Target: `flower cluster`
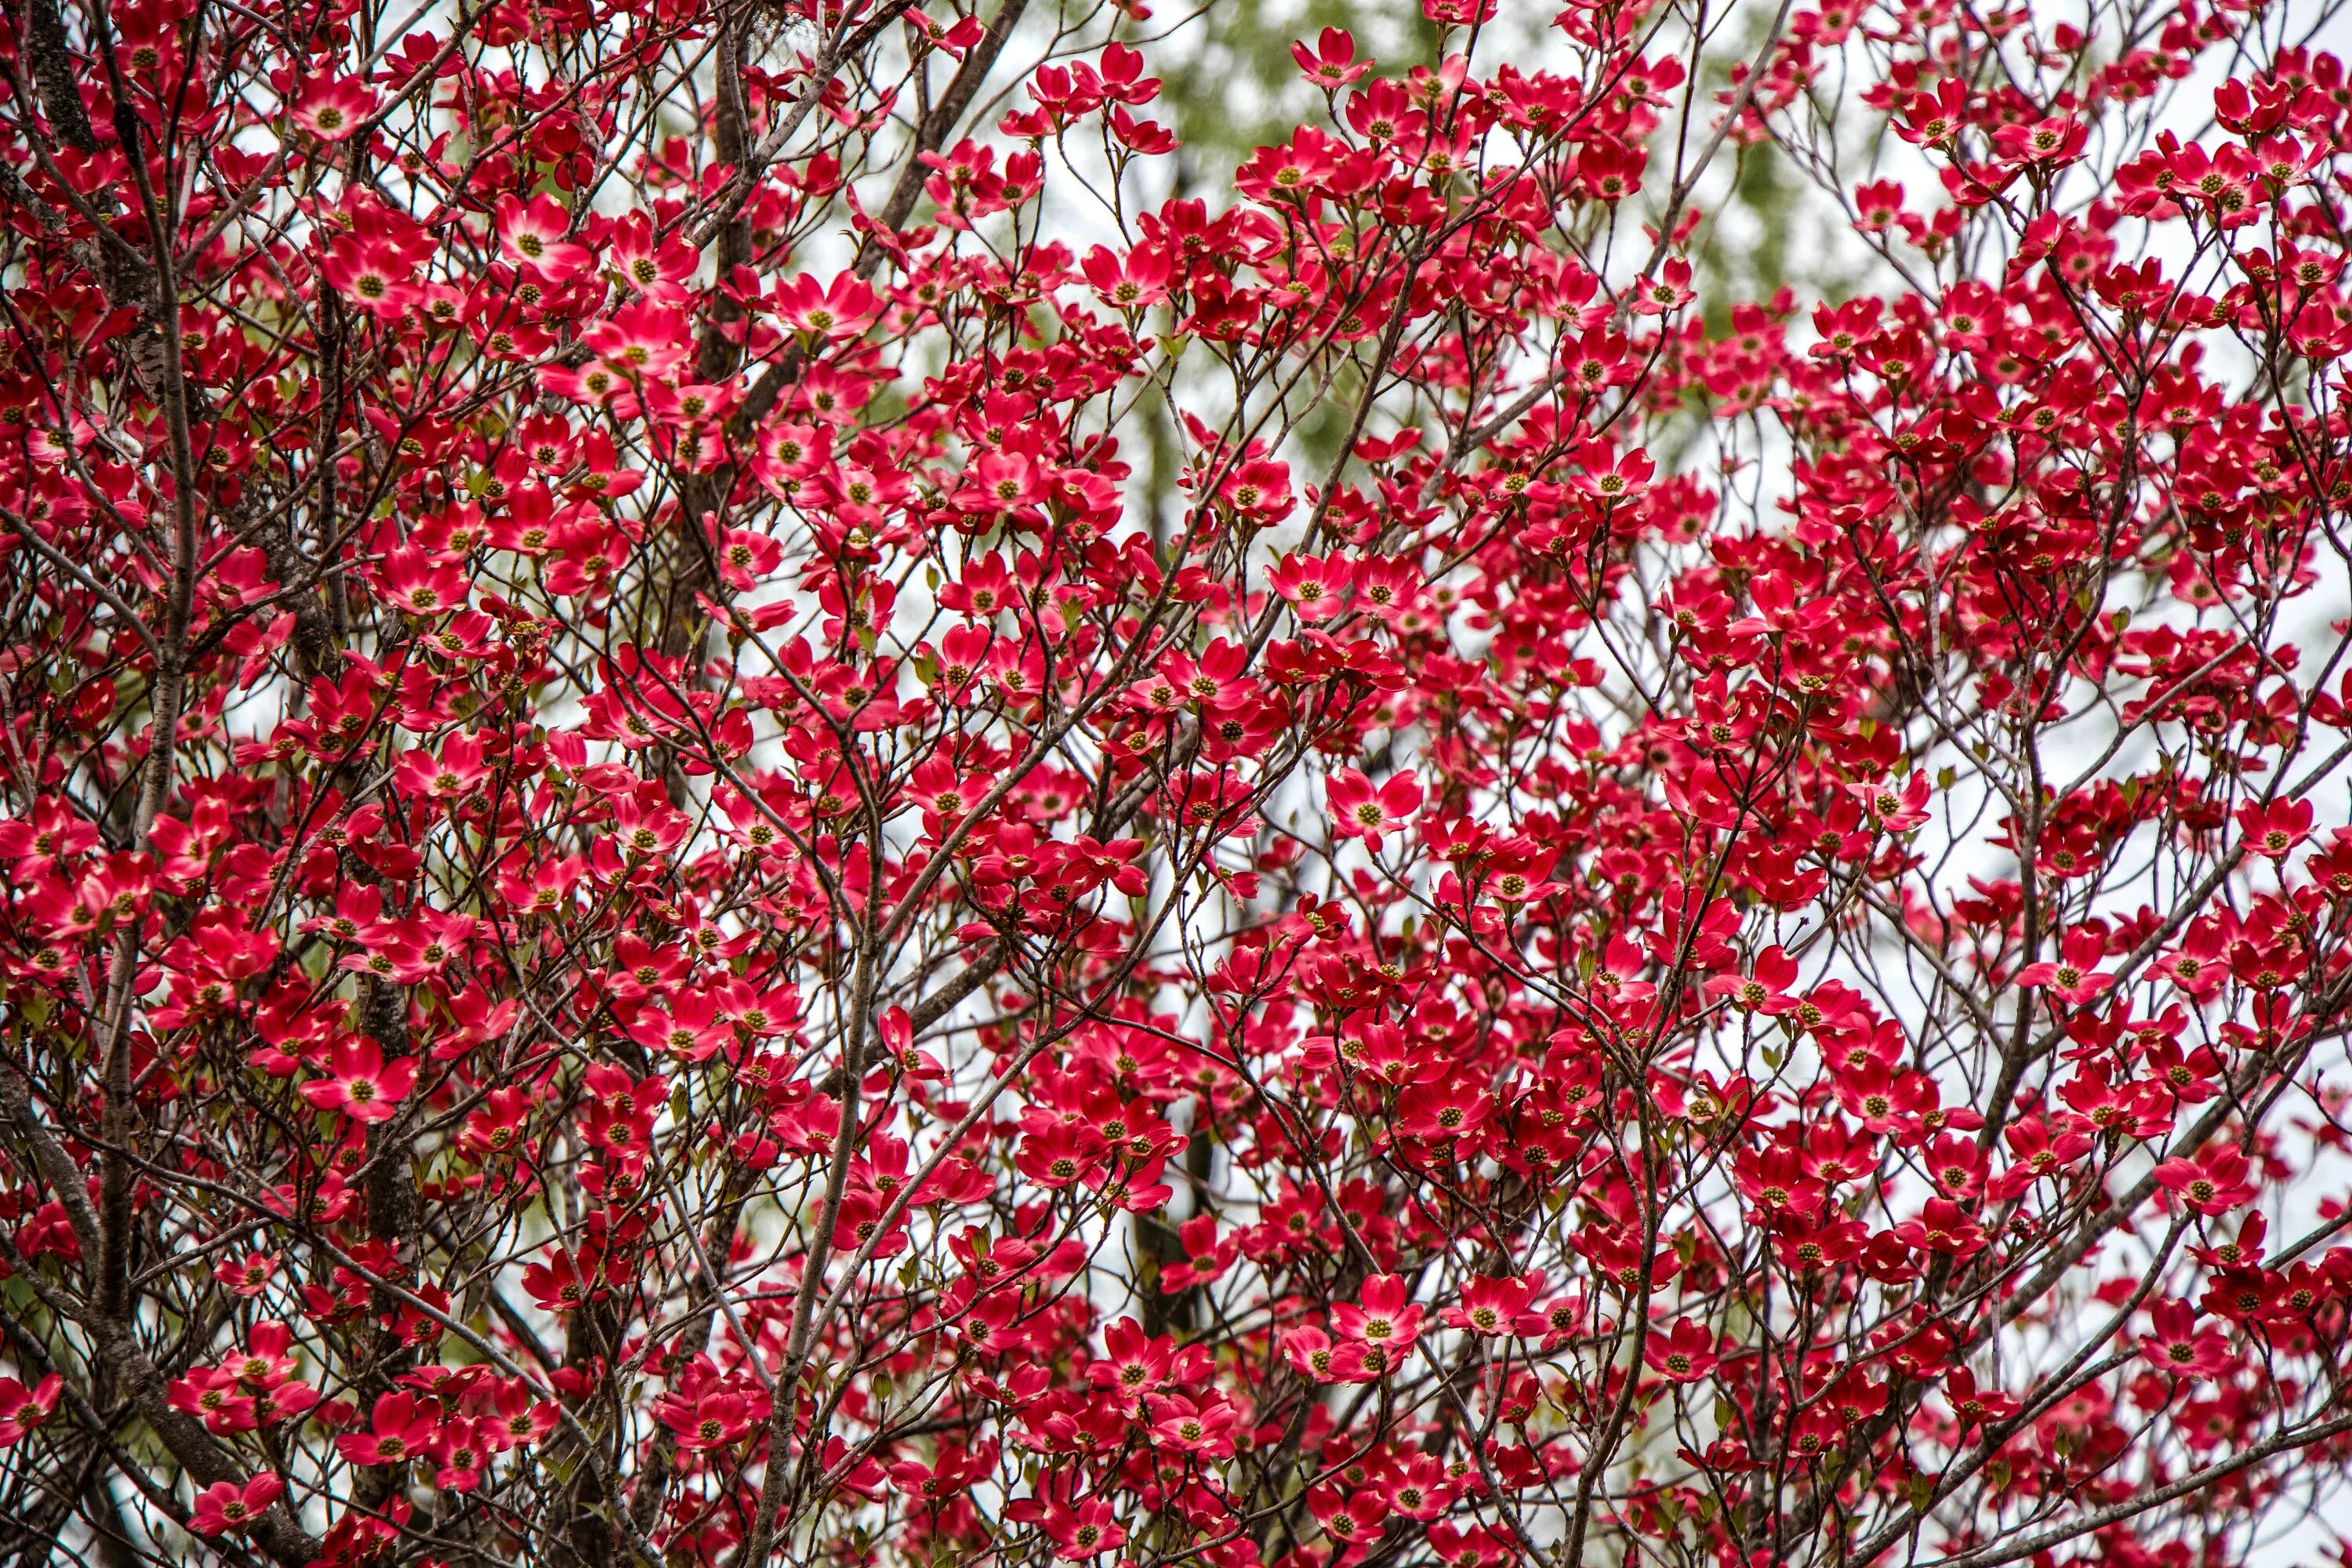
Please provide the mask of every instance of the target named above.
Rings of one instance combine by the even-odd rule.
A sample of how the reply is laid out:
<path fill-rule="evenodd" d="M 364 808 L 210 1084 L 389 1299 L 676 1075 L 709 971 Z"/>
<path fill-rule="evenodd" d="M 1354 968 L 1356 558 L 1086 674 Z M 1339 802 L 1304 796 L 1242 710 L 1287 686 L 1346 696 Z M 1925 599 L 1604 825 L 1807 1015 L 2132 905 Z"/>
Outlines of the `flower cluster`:
<path fill-rule="evenodd" d="M 1042 30 L 1019 0 L 726 5 L 508 0 L 457 9 L 32 0 L 0 24 L 0 537 L 9 629 L 0 679 L 0 1501 L 11 1532 L 110 1563 L 705 1564 L 1005 1561 L 1264 1568 L 1549 1563 L 2222 1563 L 2320 1500 L 2352 1454 L 2352 632 L 2349 628 L 2352 84 L 2281 7 L 1575 1 L 1551 17 L 1427 0 L 1401 61 L 1338 26 L 1296 45 L 1296 123 L 1201 195 L 1185 182 L 1165 39 L 1133 0 Z M 1747 158 L 1794 175 L 1868 267 L 1836 300 L 1726 285 L 1711 206 Z"/>

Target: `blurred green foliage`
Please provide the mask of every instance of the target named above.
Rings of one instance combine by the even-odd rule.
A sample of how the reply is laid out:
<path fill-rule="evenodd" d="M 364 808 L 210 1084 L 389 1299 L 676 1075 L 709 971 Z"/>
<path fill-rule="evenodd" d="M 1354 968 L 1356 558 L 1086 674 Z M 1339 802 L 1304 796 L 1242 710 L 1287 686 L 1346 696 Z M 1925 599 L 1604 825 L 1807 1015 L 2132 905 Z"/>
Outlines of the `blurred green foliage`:
<path fill-rule="evenodd" d="M 1239 163 L 1259 146 L 1286 141 L 1293 126 L 1320 118 L 1319 95 L 1302 78 L 1290 50 L 1294 40 L 1314 41 L 1326 26 L 1342 26 L 1356 38 L 1358 59 L 1375 58 L 1381 74 L 1398 74 L 1437 58 L 1438 31 L 1422 16 L 1420 0 L 1182 0 L 1159 5 L 1131 36 L 1164 38 L 1155 60 L 1164 79 L 1157 116 L 1171 123 L 1182 144 L 1171 161 L 1166 197 L 1217 197 Z M 1692 254 L 1699 302 L 1710 336 L 1727 335 L 1735 304 L 1768 300 L 1785 284 L 1807 298 L 1843 299 L 1863 283 L 1863 271 L 1830 209 L 1784 153 L 1769 143 L 1724 150 L 1728 184 L 1712 181 L 1699 199 L 1708 211 Z M 1481 33 L 1474 65 L 1483 74 L 1506 58 L 1527 69 L 1572 69 L 1545 0 L 1504 0 L 1499 17 Z M 1318 473 L 1339 448 L 1359 385 L 1343 371 L 1332 393 L 1291 434 L 1292 451 Z M 1773 8 L 1753 5 L 1739 24 L 1725 29 L 1703 68 L 1716 89 L 1727 91 L 1733 62 L 1751 59 L 1765 37 Z M 1181 447 L 1166 410 L 1154 424 L 1146 484 L 1165 527 L 1175 521 L 1174 475 Z M 1674 124 L 1660 127 L 1643 196 L 1661 204 L 1672 181 Z M 1627 211 L 1619 223 L 1623 234 L 1640 238 L 1636 211 Z"/>

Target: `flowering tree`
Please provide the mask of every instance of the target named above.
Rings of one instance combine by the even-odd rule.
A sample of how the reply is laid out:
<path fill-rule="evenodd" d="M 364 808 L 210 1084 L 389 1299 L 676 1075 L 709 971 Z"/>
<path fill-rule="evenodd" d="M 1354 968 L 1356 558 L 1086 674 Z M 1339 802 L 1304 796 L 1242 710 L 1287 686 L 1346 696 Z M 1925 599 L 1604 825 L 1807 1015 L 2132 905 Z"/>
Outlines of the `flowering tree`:
<path fill-rule="evenodd" d="M 2345 623 L 2352 83 L 2284 9 L 2128 0 L 2041 7 L 1579 0 L 1550 21 L 1429 0 L 1426 56 L 1376 64 L 1339 29 L 1296 48 L 1310 115 L 1209 201 L 1154 199 L 1169 153 L 1143 8 L 556 1 L 10 0 L 0 33 L 0 551 L 7 563 L 0 769 L 0 1523 L 10 1561 L 630 1565 L 927 1564 L 2221 1563 L 2256 1554 L 2352 1458 L 2344 1114 L 2352 962 Z M 1694 300 L 1689 251 L 1732 162 L 1781 158 L 1874 258 L 1874 289 L 1842 302 Z"/>

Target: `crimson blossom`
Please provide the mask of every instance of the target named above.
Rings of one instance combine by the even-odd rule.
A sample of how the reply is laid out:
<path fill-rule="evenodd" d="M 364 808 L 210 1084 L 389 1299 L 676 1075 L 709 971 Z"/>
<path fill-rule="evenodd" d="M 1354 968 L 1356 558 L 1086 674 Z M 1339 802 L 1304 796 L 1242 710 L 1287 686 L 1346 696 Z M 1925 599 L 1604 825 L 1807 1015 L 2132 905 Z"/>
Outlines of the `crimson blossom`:
<path fill-rule="evenodd" d="M 1426 0 L 1390 59 L 1339 27 L 1297 45 L 1296 128 L 1196 194 L 1161 77 L 1187 36 L 1133 0 L 1047 11 L 1023 0 L 10 0 L 0 26 L 0 1553 L 8 1563 L 764 1568 L 768 1563 L 1255 1568 L 2261 1563 L 2315 1542 L 2352 1448 L 2348 627 L 2351 79 L 2308 35 L 2331 7 L 2200 0 L 2013 3 Z M 1794 211 L 1866 264 L 1836 300 L 1726 285 L 1717 208 L 1750 159 L 1809 181 Z"/>

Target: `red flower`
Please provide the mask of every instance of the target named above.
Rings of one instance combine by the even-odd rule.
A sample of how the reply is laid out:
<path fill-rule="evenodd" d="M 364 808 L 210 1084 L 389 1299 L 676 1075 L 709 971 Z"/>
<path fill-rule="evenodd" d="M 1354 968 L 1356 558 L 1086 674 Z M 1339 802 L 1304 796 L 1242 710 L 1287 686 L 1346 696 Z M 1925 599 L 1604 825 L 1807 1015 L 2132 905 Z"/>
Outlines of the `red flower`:
<path fill-rule="evenodd" d="M 1492 1098 L 1475 1085 L 1458 1081 L 1414 1085 L 1399 1099 L 1396 1129 L 1405 1136 L 1444 1142 L 1472 1137 L 1486 1121 L 1493 1106 Z M 1460 1152 L 1448 1151 L 1454 1157 L 1462 1157 Z"/>
<path fill-rule="evenodd" d="M 2020 1409 L 2019 1402 L 1994 1389 L 1979 1389 L 1971 1372 L 1965 1367 L 1953 1370 L 1943 1381 L 1943 1394 L 1962 1427 L 2008 1421 Z"/>
<path fill-rule="evenodd" d="M 1353 37 L 1339 27 L 1324 27 L 1314 50 L 1302 41 L 1292 42 L 1291 52 L 1306 79 L 1326 91 L 1353 85 L 1370 70 L 1374 62 L 1369 59 L 1357 61 Z"/>
<path fill-rule="evenodd" d="M 1423 795 L 1419 781 L 1409 773 L 1397 773 L 1377 788 L 1361 772 L 1349 767 L 1334 773 L 1328 784 L 1328 801 L 1335 836 L 1339 838 L 1360 837 L 1377 853 L 1386 834 L 1401 832 L 1422 805 Z"/>
<path fill-rule="evenodd" d="M 1153 1403 L 1154 1421 L 1151 1429 L 1154 1438 L 1177 1451 L 1220 1458 L 1234 1452 L 1231 1434 L 1237 1414 L 1232 1405 L 1213 1398 L 1202 1404 L 1180 1395 L 1170 1395 Z"/>
<path fill-rule="evenodd" d="M 47 1422 L 58 1407 L 63 1386 L 62 1374 L 50 1373 L 30 1391 L 14 1378 L 0 1377 L 0 1450 L 14 1446 Z"/>
<path fill-rule="evenodd" d="M 495 1423 L 457 1421 L 446 1425 L 436 1436 L 428 1450 L 435 1468 L 435 1483 L 440 1489 L 463 1493 L 478 1489 L 486 1468 L 497 1451 L 499 1432 Z"/>
<path fill-rule="evenodd" d="M 1298 620 L 1311 624 L 1327 620 L 1342 611 L 1352 574 L 1348 563 L 1328 557 L 1285 555 L 1267 570 L 1268 587 L 1290 604 Z"/>
<path fill-rule="evenodd" d="M 2234 1365 L 2237 1358 L 2219 1329 L 2198 1324 L 2194 1309 L 2187 1301 L 2164 1300 L 2149 1308 L 2151 1331 L 2140 1340 L 2143 1355 L 2161 1372 L 2172 1376 L 2192 1380 L 2217 1377 Z"/>
<path fill-rule="evenodd" d="M 716 1390 L 705 1393 L 690 1403 L 675 1400 L 666 1401 L 660 1412 L 662 1419 L 677 1436 L 681 1446 L 690 1448 L 712 1448 L 731 1446 L 750 1431 L 751 1423 L 749 1401 L 740 1394 Z"/>
<path fill-rule="evenodd" d="M 843 272 L 821 287 L 813 275 L 803 274 L 777 288 L 773 301 L 778 313 L 797 329 L 821 338 L 852 338 L 864 331 L 880 310 L 874 289 L 853 272 Z"/>
<path fill-rule="evenodd" d="M 2236 819 L 2249 852 L 2274 860 L 2281 860 L 2309 835 L 2314 820 L 2314 807 L 2308 800 L 2278 800 L 2267 805 L 2250 804 L 2240 807 Z"/>
<path fill-rule="evenodd" d="M 1915 1250 L 1945 1254 L 1962 1259 L 1974 1256 L 1987 1245 L 1984 1231 L 1966 1216 L 1966 1211 L 1947 1198 L 1928 1199 L 1919 1216 L 1895 1226 L 1894 1235 Z"/>
<path fill-rule="evenodd" d="M 570 240 L 571 216 L 549 196 L 541 194 L 526 204 L 517 196 L 503 197 L 498 209 L 497 229 L 502 253 L 526 272 L 554 283 L 565 282 L 592 268 L 593 257 L 588 247 Z"/>
<path fill-rule="evenodd" d="M 1487 1337 L 1526 1331 L 1521 1321 L 1530 1301 L 1542 1289 L 1544 1277 L 1539 1273 L 1500 1279 L 1476 1277 L 1464 1283 L 1459 1305 L 1446 1309 L 1440 1316 L 1449 1325 Z"/>
<path fill-rule="evenodd" d="M 1073 1509 L 1063 1507 L 1047 1513 L 1044 1527 L 1056 1545 L 1055 1555 L 1066 1561 L 1085 1561 L 1122 1547 L 1129 1537 L 1118 1523 L 1110 1503 L 1100 1498 L 1088 1498 Z"/>
<path fill-rule="evenodd" d="M 1706 982 L 1708 994 L 1725 996 L 1743 1010 L 1774 1016 L 1792 1010 L 1797 1002 L 1788 993 L 1798 978 L 1798 965 L 1777 943 L 1759 953 L 1747 977 L 1717 975 Z"/>
<path fill-rule="evenodd" d="M 2084 1005 L 2113 983 L 2114 975 L 2096 967 L 2106 952 L 2105 936 L 2097 930 L 2080 928 L 2067 932 L 2063 940 L 2061 958 L 2027 966 L 2016 978 L 2021 985 L 2048 987 L 2056 997 L 2073 1005 Z"/>
<path fill-rule="evenodd" d="M 1391 1366 L 1410 1351 L 1418 1337 L 1425 1311 L 1417 1302 L 1409 1304 L 1406 1285 L 1399 1276 L 1384 1275 L 1369 1279 L 1361 1289 L 1359 1303 L 1337 1302 L 1330 1309 L 1332 1324 L 1347 1339 L 1385 1352 Z"/>
<path fill-rule="evenodd" d="M 423 295 L 414 282 L 415 268 L 401 250 L 379 237 L 341 237 L 331 247 L 320 261 L 322 276 L 339 292 L 362 310 L 383 319 L 397 321 L 415 310 Z"/>
<path fill-rule="evenodd" d="M 2159 1163 L 2153 1172 L 2158 1183 L 2193 1212 L 2204 1215 L 2219 1215 L 2252 1200 L 2256 1194 L 2248 1159 L 2242 1151 L 2231 1144 L 2215 1144 L 2194 1158 L 2177 1157 Z"/>
<path fill-rule="evenodd" d="M 1088 1127 L 1057 1120 L 1024 1136 L 1018 1159 L 1019 1169 L 1030 1178 L 1048 1187 L 1067 1186 L 1094 1175 L 1101 1167 L 1108 1152 L 1102 1139 Z"/>
<path fill-rule="evenodd" d="M 209 1429 L 219 1435 L 253 1430 L 257 1425 L 253 1397 L 240 1391 L 236 1374 L 211 1368 L 196 1368 L 186 1377 L 173 1381 L 167 1391 L 171 1407 L 199 1416 Z"/>
<path fill-rule="evenodd" d="M 333 143 L 352 136 L 375 110 L 375 97 L 362 81 L 349 78 L 315 79 L 303 86 L 289 113 L 292 121 L 317 140 Z"/>
<path fill-rule="evenodd" d="M 1685 1317 L 1676 1321 L 1668 1331 L 1653 1331 L 1646 1339 L 1643 1353 L 1644 1364 L 1673 1383 L 1691 1383 L 1710 1374 L 1718 1363 L 1716 1336 L 1703 1326 Z"/>
<path fill-rule="evenodd" d="M 558 1313 L 571 1311 L 602 1292 L 602 1281 L 593 1289 L 569 1251 L 557 1247 L 548 1262 L 531 1264 L 523 1270 L 522 1288 L 543 1310 Z"/>
<path fill-rule="evenodd" d="M 439 1425 L 438 1407 L 404 1391 L 380 1394 L 373 1406 L 370 1429 L 362 1433 L 347 1433 L 336 1438 L 335 1447 L 345 1459 L 355 1465 L 368 1466 L 396 1463 L 423 1454 Z"/>
<path fill-rule="evenodd" d="M 362 1036 L 338 1044 L 331 1054 L 331 1077 L 300 1085 L 300 1092 L 314 1107 L 339 1111 L 360 1122 L 378 1122 L 391 1120 L 415 1085 L 416 1065 L 412 1058 L 400 1058 L 387 1063 L 378 1044 Z"/>
<path fill-rule="evenodd" d="M 284 1492 L 283 1484 L 276 1475 L 265 1472 L 251 1479 L 241 1487 L 231 1481 L 217 1482 L 195 1494 L 189 1524 L 195 1534 L 210 1537 L 228 1533 L 241 1533 L 271 1507 Z"/>
<path fill-rule="evenodd" d="M 1083 273 L 1099 299 L 1107 305 L 1120 310 L 1139 310 L 1162 301 L 1167 296 L 1173 269 L 1167 255 L 1150 246 L 1137 246 L 1123 257 L 1103 246 L 1091 248 L 1082 264 Z"/>

